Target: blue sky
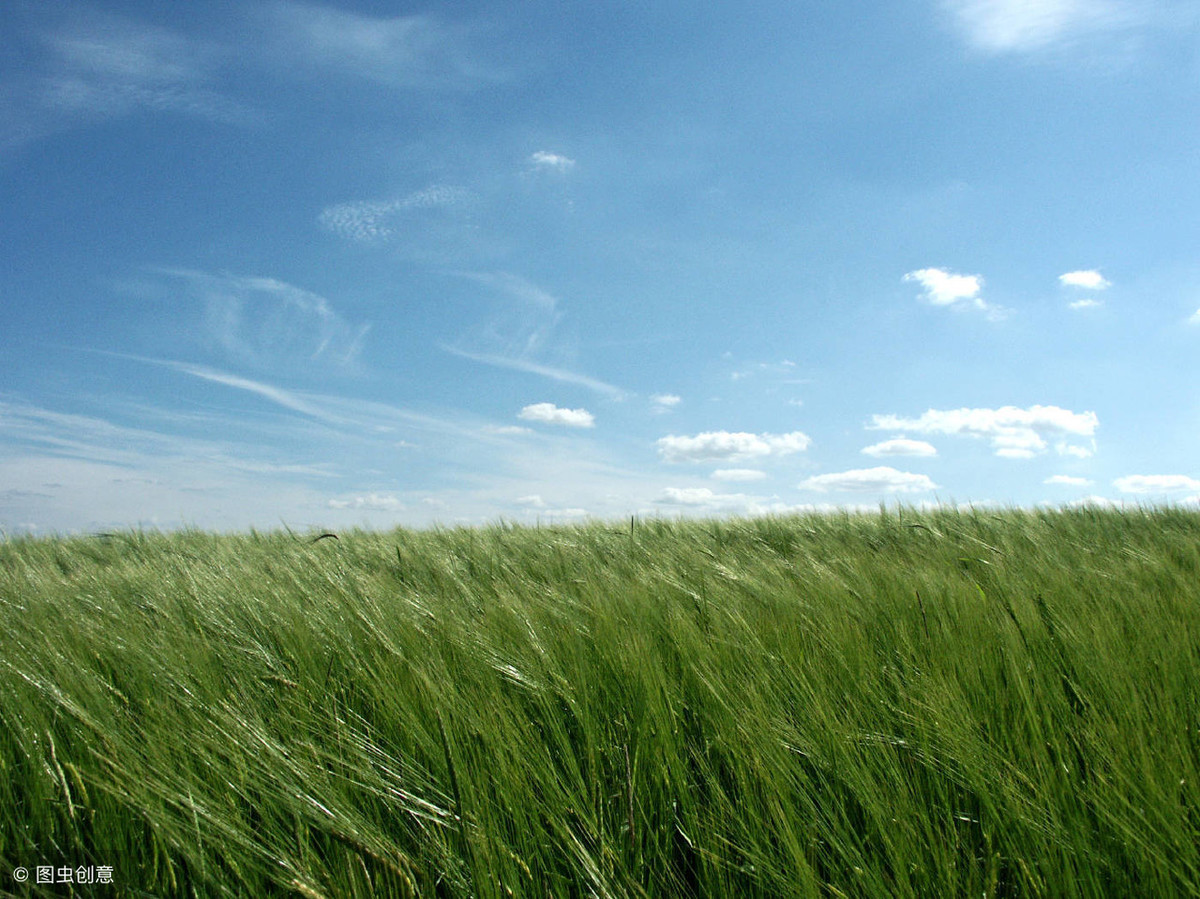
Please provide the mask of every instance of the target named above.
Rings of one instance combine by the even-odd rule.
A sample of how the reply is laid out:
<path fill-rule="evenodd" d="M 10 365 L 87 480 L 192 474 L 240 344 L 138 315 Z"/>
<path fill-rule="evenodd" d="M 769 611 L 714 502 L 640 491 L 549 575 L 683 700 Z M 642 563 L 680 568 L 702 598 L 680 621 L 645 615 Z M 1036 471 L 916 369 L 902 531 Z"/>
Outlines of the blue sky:
<path fill-rule="evenodd" d="M 44 533 L 184 525 L 223 530 L 553 521 L 645 515 L 762 514 L 889 503 L 1200 503 L 1200 10 L 1183 0 L 935 0 L 749 4 L 490 2 L 16 2 L 0 9 L 0 529 Z"/>

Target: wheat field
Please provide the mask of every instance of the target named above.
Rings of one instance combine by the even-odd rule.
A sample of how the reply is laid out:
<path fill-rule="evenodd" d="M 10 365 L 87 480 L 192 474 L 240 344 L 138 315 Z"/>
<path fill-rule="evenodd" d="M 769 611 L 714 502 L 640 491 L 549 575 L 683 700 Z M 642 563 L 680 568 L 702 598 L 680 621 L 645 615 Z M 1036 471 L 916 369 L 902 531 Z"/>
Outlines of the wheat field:
<path fill-rule="evenodd" d="M 405 897 L 1055 897 L 1200 895 L 1200 513 L 1178 509 L 882 510 L 878 513 L 695 521 L 634 520 L 545 528 L 511 526 L 336 534 L 147 532 L 0 541 L 0 891 L 10 895 Z M 20 884 L 12 872 L 39 866 L 112 866 L 111 886 Z"/>

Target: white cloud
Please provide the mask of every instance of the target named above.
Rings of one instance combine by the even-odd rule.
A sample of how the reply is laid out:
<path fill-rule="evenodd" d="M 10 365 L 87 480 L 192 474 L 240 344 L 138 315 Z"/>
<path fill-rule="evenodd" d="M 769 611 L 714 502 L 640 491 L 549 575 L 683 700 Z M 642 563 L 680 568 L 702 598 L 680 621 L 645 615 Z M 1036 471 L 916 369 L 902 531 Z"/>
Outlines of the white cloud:
<path fill-rule="evenodd" d="M 529 158 L 529 163 L 537 169 L 557 171 L 563 173 L 571 170 L 576 164 L 574 160 L 562 155 L 546 151 L 536 151 Z"/>
<path fill-rule="evenodd" d="M 539 493 L 518 497 L 515 501 L 518 505 L 525 506 L 530 508 L 539 509 L 545 508 L 547 505 Z"/>
<path fill-rule="evenodd" d="M 960 308 L 965 305 L 984 312 L 990 321 L 999 321 L 1007 317 L 1009 310 L 985 302 L 979 295 L 983 285 L 982 276 L 955 274 L 939 268 L 925 268 L 905 274 L 903 280 L 907 282 L 916 281 L 922 285 L 924 300 L 935 306 Z"/>
<path fill-rule="evenodd" d="M 1200 481 L 1185 475 L 1177 474 L 1170 475 L 1131 475 L 1114 480 L 1114 485 L 1120 492 L 1146 494 L 1171 493 L 1200 490 Z"/>
<path fill-rule="evenodd" d="M 655 501 L 657 503 L 675 505 L 715 507 L 744 504 L 746 497 L 741 494 L 718 494 L 708 488 L 700 487 L 681 488 L 667 487 Z"/>
<path fill-rule="evenodd" d="M 586 508 L 572 507 L 568 508 L 549 508 L 538 510 L 538 516 L 548 518 L 574 519 L 585 518 L 590 514 Z"/>
<path fill-rule="evenodd" d="M 711 477 L 717 480 L 732 482 L 747 482 L 765 479 L 767 475 L 764 471 L 753 469 L 735 468 L 737 469 L 720 469 L 713 471 Z"/>
<path fill-rule="evenodd" d="M 51 52 L 52 65 L 38 80 L 37 104 L 66 119 L 115 117 L 139 109 L 183 114 L 231 124 L 249 124 L 256 119 L 254 112 L 208 87 L 214 79 L 216 55 L 211 47 L 162 28 L 151 26 L 111 14 L 82 8 L 75 11 L 70 25 L 38 36 Z"/>
<path fill-rule="evenodd" d="M 798 485 L 802 489 L 824 492 L 829 491 L 877 492 L 887 493 L 910 492 L 919 492 L 937 489 L 936 485 L 925 475 L 899 471 L 890 467 L 883 466 L 867 469 L 859 469 L 810 477 Z"/>
<path fill-rule="evenodd" d="M 1083 459 L 1092 457 L 1094 454 L 1094 448 L 1083 447 L 1069 444 L 1064 442 L 1060 442 L 1055 445 L 1056 452 L 1060 455 Z"/>
<path fill-rule="evenodd" d="M 447 345 L 440 345 L 441 349 L 456 356 L 480 363 L 534 374 L 564 383 L 570 383 L 586 387 L 602 395 L 615 399 L 623 399 L 626 394 L 622 389 L 594 378 L 564 369 L 534 362 L 527 359 L 488 353 L 479 353 L 471 352 Z"/>
<path fill-rule="evenodd" d="M 358 496 L 348 499 L 340 499 L 329 500 L 328 505 L 331 509 L 347 510 L 345 509 L 378 512 L 397 512 L 405 510 L 404 504 L 394 496 L 371 493 L 364 496 Z"/>
<path fill-rule="evenodd" d="M 186 293 L 202 311 L 203 319 L 197 335 L 218 346 L 232 361 L 262 370 L 300 370 L 309 375 L 316 369 L 356 370 L 362 345 L 372 326 L 368 323 L 353 324 L 345 319 L 325 297 L 275 278 L 211 273 L 189 269 L 151 268 L 152 275 L 184 283 Z M 178 283 L 152 285 L 149 290 L 164 297 L 179 298 Z"/>
<path fill-rule="evenodd" d="M 1200 324 L 1200 308 L 1188 319 L 1189 324 Z"/>
<path fill-rule="evenodd" d="M 989 53 L 1024 53 L 1044 50 L 1082 36 L 1117 30 L 1139 24 L 1142 18 L 1140 8 L 1144 5 L 1123 0 L 944 0 L 944 6 L 954 15 L 966 38 L 976 48 Z"/>
<path fill-rule="evenodd" d="M 741 432 L 714 431 L 701 433 L 694 436 L 680 436 L 672 435 L 661 438 L 656 443 L 660 457 L 669 463 L 686 462 L 724 461 L 785 455 L 806 450 L 812 441 L 808 436 L 799 431 L 778 435 Z"/>
<path fill-rule="evenodd" d="M 1093 482 L 1087 478 L 1065 475 L 1055 475 L 1045 479 L 1043 483 L 1049 485 L 1076 486 L 1090 486 Z"/>
<path fill-rule="evenodd" d="M 406 219 L 419 212 L 440 209 L 458 209 L 470 203 L 475 197 L 470 191 L 453 185 L 434 184 L 397 199 L 359 201 L 334 205 L 325 208 L 318 217 L 319 224 L 340 237 L 362 243 L 377 243 L 411 232 L 417 228 L 410 220 L 405 228 Z"/>
<path fill-rule="evenodd" d="M 380 18 L 313 3 L 277 2 L 270 6 L 272 33 L 270 37 L 288 65 L 315 64 L 394 87 L 409 88 L 464 88 L 498 78 L 498 73 L 489 70 L 472 51 L 469 31 L 442 18 L 429 15 L 417 15 Z"/>
<path fill-rule="evenodd" d="M 973 300 L 977 298 L 984 282 L 980 275 L 964 275 L 954 274 L 938 268 L 926 268 L 907 273 L 904 277 L 905 282 L 918 281 L 924 289 L 926 299 L 932 304 L 942 306 L 951 305 L 961 300 Z"/>
<path fill-rule="evenodd" d="M 937 455 L 937 448 L 926 442 L 899 437 L 863 448 L 860 452 L 874 457 L 889 456 L 904 456 L 929 457 Z"/>
<path fill-rule="evenodd" d="M 525 427 L 513 425 L 486 425 L 481 428 L 483 433 L 498 436 L 515 436 L 528 435 L 534 433 L 531 429 Z"/>
<path fill-rule="evenodd" d="M 298 394 L 275 386 L 211 368 L 182 362 L 147 360 L 200 379 L 256 394 L 287 409 L 336 425 L 344 424 L 345 420 L 313 403 L 307 398 Z"/>
<path fill-rule="evenodd" d="M 512 298 L 549 313 L 554 313 L 559 302 L 555 296 L 527 279 L 513 273 L 501 271 L 502 272 L 458 272 L 460 276 L 500 292 L 507 297 Z"/>
<path fill-rule="evenodd" d="M 1025 409 L 1008 405 L 998 409 L 980 408 L 963 408 L 955 410 L 928 410 L 916 419 L 890 415 L 874 415 L 868 428 L 874 429 L 914 431 L 920 433 L 937 433 L 988 439 L 998 456 L 1012 458 L 1029 458 L 1044 452 L 1047 447 L 1046 437 L 1064 435 L 1093 436 L 1099 423 L 1095 412 L 1076 413 L 1056 406 L 1035 405 Z M 1064 443 L 1057 447 L 1059 454 L 1079 455 Z"/>
<path fill-rule="evenodd" d="M 1072 287 L 1089 290 L 1104 290 L 1111 286 L 1111 282 L 1106 279 L 1096 270 L 1080 270 L 1066 273 L 1059 276 L 1059 280 L 1062 285 Z"/>
<path fill-rule="evenodd" d="M 525 406 L 520 412 L 518 417 L 524 420 L 574 427 L 589 428 L 594 426 L 594 416 L 585 409 L 572 409 L 560 408 L 551 403 L 538 403 Z"/>
<path fill-rule="evenodd" d="M 681 403 L 681 396 L 670 394 L 655 394 L 650 396 L 653 411 L 660 413 L 669 411 Z"/>
<path fill-rule="evenodd" d="M 1094 291 L 1103 291 L 1112 286 L 1111 282 L 1105 278 L 1097 270 L 1079 270 L 1061 274 L 1058 280 L 1062 286 L 1083 290 Z M 1101 307 L 1103 302 L 1091 297 L 1086 297 L 1069 302 L 1069 308 L 1076 311 Z"/>

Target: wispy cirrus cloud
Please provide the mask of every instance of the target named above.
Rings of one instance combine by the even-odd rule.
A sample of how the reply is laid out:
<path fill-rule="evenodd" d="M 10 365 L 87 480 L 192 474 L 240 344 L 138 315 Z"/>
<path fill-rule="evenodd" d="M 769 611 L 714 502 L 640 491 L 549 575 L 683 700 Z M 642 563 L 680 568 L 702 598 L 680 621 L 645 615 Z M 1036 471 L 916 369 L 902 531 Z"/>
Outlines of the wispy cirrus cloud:
<path fill-rule="evenodd" d="M 471 191 L 455 185 L 445 184 L 433 184 L 395 199 L 358 201 L 332 205 L 322 210 L 318 217 L 318 224 L 337 235 L 352 241 L 369 244 L 385 242 L 403 237 L 421 228 L 425 216 L 435 211 L 450 212 L 463 210 L 471 206 L 475 198 Z"/>
<path fill-rule="evenodd" d="M 1099 425 L 1095 412 L 1078 413 L 1055 406 L 1035 405 L 1027 408 L 1005 406 L 997 409 L 983 408 L 962 408 L 954 410 L 930 409 L 917 418 L 907 418 L 895 415 L 874 415 L 867 428 L 935 434 L 943 434 L 988 439 L 998 456 L 1010 458 L 1030 458 L 1046 451 L 1050 437 L 1093 437 Z M 1060 455 L 1079 455 L 1078 450 L 1090 455 L 1090 450 L 1068 444 L 1064 440 L 1055 445 Z"/>
<path fill-rule="evenodd" d="M 620 388 L 597 379 L 575 372 L 522 359 L 484 353 L 475 353 L 442 344 L 441 349 L 453 355 L 483 364 L 524 372 L 564 383 L 585 387 L 611 399 L 620 399 L 626 397 L 626 392 Z"/>
<path fill-rule="evenodd" d="M 262 118 L 253 109 L 223 92 L 218 85 L 225 53 L 218 45 L 111 13 L 79 6 L 69 20 L 45 25 L 35 33 L 36 42 L 45 52 L 41 58 L 32 62 L 29 85 L 34 93 L 34 102 L 60 119 L 60 126 L 74 119 L 108 118 L 138 110 L 177 113 L 230 124 L 250 124 Z"/>
<path fill-rule="evenodd" d="M 298 394 L 279 387 L 204 366 L 176 361 L 162 360 L 147 360 L 196 378 L 254 394 L 286 409 L 335 425 L 341 425 L 347 423 L 345 419 L 332 413 Z"/>
<path fill-rule="evenodd" d="M 1153 4 L 1131 0 L 944 0 L 943 4 L 970 45 L 987 54 L 1027 54 L 1073 44 L 1081 40 L 1125 31 L 1145 25 L 1153 19 Z"/>
<path fill-rule="evenodd" d="M 276 54 L 291 62 L 314 66 L 395 88 L 414 89 L 462 90 L 505 79 L 504 70 L 486 59 L 476 35 L 478 27 L 432 13 L 394 16 L 374 16 L 328 5 L 279 1 L 266 6 L 267 40 Z"/>
<path fill-rule="evenodd" d="M 216 344 L 232 362 L 268 370 L 302 368 L 309 372 L 313 367 L 348 372 L 356 370 L 363 343 L 371 328 L 370 323 L 350 324 L 325 297 L 275 278 L 211 273 L 185 269 L 158 268 L 150 272 L 184 283 L 190 293 L 202 307 L 205 331 L 209 340 Z"/>
<path fill-rule="evenodd" d="M 525 278 L 510 272 L 457 272 L 458 276 L 482 285 L 499 303 L 491 314 L 481 319 L 472 330 L 453 345 L 438 344 L 444 351 L 475 362 L 544 377 L 557 382 L 582 386 L 610 399 L 624 399 L 627 391 L 599 379 L 574 371 L 562 364 L 547 359 L 566 355 L 558 328 L 564 316 L 557 297 Z"/>

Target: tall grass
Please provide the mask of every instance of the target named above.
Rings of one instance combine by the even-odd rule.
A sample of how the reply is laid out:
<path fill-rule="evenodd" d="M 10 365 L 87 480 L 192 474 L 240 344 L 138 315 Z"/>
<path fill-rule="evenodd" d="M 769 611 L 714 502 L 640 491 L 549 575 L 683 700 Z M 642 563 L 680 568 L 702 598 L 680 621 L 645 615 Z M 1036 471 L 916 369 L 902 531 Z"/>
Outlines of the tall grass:
<path fill-rule="evenodd" d="M 315 542 L 285 534 L 125 533 L 102 538 L 8 539 L 0 550 L 0 879 L 16 864 L 114 865 L 115 896 L 822 896 L 1200 896 L 1200 514 L 1171 509 L 1075 511 L 882 511 L 876 515 L 808 517 L 354 533 Z"/>

